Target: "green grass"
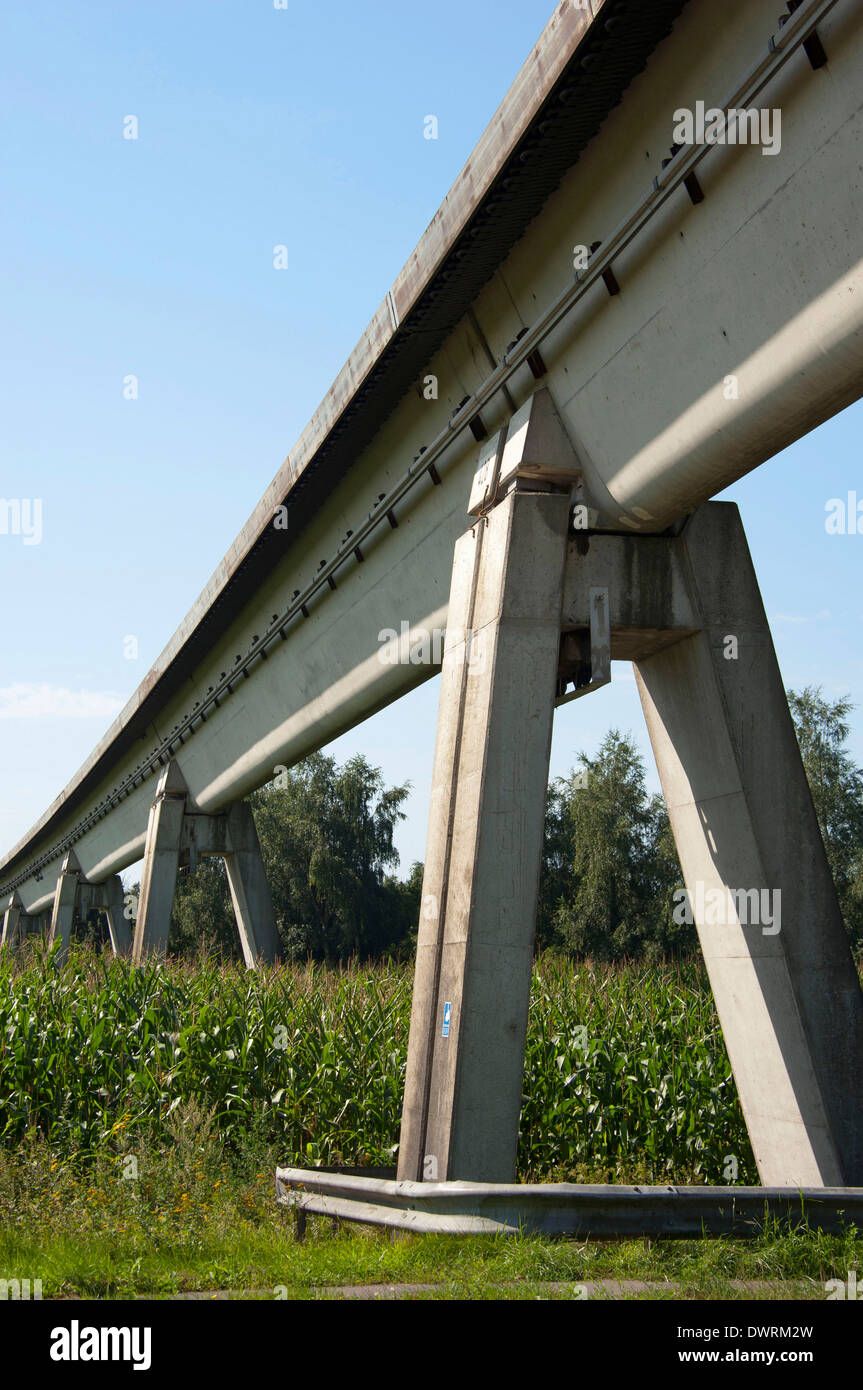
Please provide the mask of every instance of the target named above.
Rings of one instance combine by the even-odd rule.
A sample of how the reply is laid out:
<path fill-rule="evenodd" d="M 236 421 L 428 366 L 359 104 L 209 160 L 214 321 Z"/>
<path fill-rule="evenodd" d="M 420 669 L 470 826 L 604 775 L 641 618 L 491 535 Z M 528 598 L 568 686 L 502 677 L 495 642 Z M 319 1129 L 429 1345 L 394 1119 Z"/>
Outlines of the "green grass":
<path fill-rule="evenodd" d="M 138 1155 L 138 1178 L 124 1178 L 116 1160 L 106 1153 L 85 1163 L 52 1152 L 43 1141 L 31 1140 L 0 1154 L 0 1272 L 4 1278 L 41 1278 L 44 1297 L 162 1297 L 178 1293 L 224 1290 L 262 1297 L 324 1297 L 341 1286 L 361 1284 L 434 1284 L 435 1294 L 418 1293 L 414 1297 L 576 1297 L 578 1284 L 604 1279 L 642 1280 L 661 1285 L 652 1296 L 687 1297 L 753 1297 L 732 1281 L 781 1281 L 785 1285 L 760 1292 L 795 1297 L 824 1298 L 824 1281 L 863 1265 L 863 1240 L 853 1232 L 841 1237 L 805 1232 L 784 1234 L 773 1226 L 755 1240 L 585 1242 L 547 1240 L 536 1237 L 390 1237 L 386 1232 L 347 1226 L 334 1235 L 327 1220 L 311 1217 L 305 1242 L 294 1241 L 292 1216 L 274 1205 L 272 1166 L 256 1168 L 254 1158 L 228 1161 L 207 1117 L 192 1105 L 172 1115 L 172 1141 L 159 1148 L 142 1148 Z M 554 1282 L 570 1286 L 560 1291 L 547 1289 Z"/>

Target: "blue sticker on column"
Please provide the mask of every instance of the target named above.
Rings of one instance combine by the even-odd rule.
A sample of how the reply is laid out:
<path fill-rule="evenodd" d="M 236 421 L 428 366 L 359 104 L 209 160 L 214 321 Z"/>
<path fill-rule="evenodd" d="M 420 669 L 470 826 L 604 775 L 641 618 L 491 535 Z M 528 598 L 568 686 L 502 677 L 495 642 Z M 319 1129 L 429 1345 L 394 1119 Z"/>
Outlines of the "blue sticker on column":
<path fill-rule="evenodd" d="M 449 1035 L 452 1006 L 450 1002 L 444 1003 L 442 1036 L 446 1039 Z"/>

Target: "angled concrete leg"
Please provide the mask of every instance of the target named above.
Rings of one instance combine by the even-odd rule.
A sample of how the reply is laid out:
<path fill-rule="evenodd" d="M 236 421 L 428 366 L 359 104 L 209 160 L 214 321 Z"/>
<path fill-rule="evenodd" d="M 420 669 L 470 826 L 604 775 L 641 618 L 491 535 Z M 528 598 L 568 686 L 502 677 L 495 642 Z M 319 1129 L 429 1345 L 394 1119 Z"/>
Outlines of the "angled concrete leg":
<path fill-rule="evenodd" d="M 457 542 L 444 659 L 399 1158 L 400 1179 L 510 1181 L 514 1178 L 551 732 L 560 642 L 562 581 L 566 551 L 569 499 L 566 495 L 517 492 L 509 495 Z"/>
<path fill-rule="evenodd" d="M 7 946 L 10 950 L 14 948 L 22 938 L 24 933 L 24 923 L 22 917 L 22 904 L 19 896 L 16 891 L 10 897 L 3 916 L 2 931 L 0 938 L 0 946 Z"/>
<path fill-rule="evenodd" d="M 264 868 L 259 841 L 251 808 L 246 802 L 236 802 L 227 813 L 227 838 L 229 849 L 225 854 L 225 865 L 245 963 L 252 969 L 260 959 L 269 964 L 278 958 L 279 942 L 270 890 Z"/>
<path fill-rule="evenodd" d="M 782 1185 L 863 1185 L 863 1000 L 817 823 L 759 590 L 736 506 L 712 503 L 698 510 L 678 540 L 694 606 L 700 611 L 702 631 L 635 665 L 639 690 L 718 1011 L 762 1183 Z M 735 891 L 735 910 L 731 910 L 728 890 Z"/>
<path fill-rule="evenodd" d="M 48 938 L 49 947 L 54 947 L 57 942 L 61 943 L 58 952 L 58 959 L 64 959 L 69 947 L 71 932 L 74 922 L 80 883 L 80 866 L 74 853 L 71 849 L 63 861 L 61 872 L 58 878 Z"/>
<path fill-rule="evenodd" d="M 165 768 L 160 779 L 155 800 L 150 810 L 138 913 L 134 935 L 133 958 L 139 962 L 149 953 L 166 954 L 179 861 L 187 794 L 186 783 L 176 763 L 172 761 Z"/>
<path fill-rule="evenodd" d="M 107 918 L 110 937 L 113 950 L 115 956 L 129 957 L 132 951 L 133 939 L 131 925 L 125 914 L 125 895 L 122 880 L 119 875 L 114 875 L 102 887 L 102 899 Z"/>

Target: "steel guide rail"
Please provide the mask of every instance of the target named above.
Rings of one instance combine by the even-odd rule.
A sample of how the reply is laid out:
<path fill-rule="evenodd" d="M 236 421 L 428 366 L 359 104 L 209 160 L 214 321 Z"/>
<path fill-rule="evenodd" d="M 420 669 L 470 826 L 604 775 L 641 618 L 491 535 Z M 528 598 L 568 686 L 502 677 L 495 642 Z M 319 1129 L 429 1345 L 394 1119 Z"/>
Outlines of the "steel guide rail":
<path fill-rule="evenodd" d="M 268 648 L 287 637 L 287 629 L 298 615 L 308 617 L 308 605 L 325 587 L 336 589 L 335 573 L 352 558 L 362 559 L 362 546 L 384 521 L 397 526 L 394 509 L 427 473 L 435 486 L 442 481 L 435 466 L 457 438 L 468 427 L 596 283 L 612 272 L 613 263 L 679 187 L 685 184 L 713 146 L 706 144 L 680 148 L 656 177 L 646 195 L 591 256 L 587 270 L 574 273 L 574 283 L 553 302 L 533 327 L 524 331 L 473 396 L 467 398 L 428 447 L 422 450 L 390 493 L 381 498 L 357 532 L 349 532 L 333 558 L 320 568 L 312 581 L 292 601 L 285 612 L 269 624 L 261 637 L 254 641 L 244 659 L 213 688 L 138 767 L 60 842 L 30 863 L 27 869 L 0 886 L 0 894 L 9 894 L 61 856 L 148 778 L 157 773 L 225 698 L 229 697 L 240 678 L 249 679 L 251 666 L 267 659 Z M 725 111 L 750 104 L 811 35 L 813 30 L 835 6 L 839 0 L 804 0 L 769 41 L 767 49 L 737 89 L 716 108 Z"/>
<path fill-rule="evenodd" d="M 834 1233 L 863 1225 L 863 1188 L 703 1186 L 699 1187 L 555 1184 L 498 1184 L 461 1181 L 439 1182 L 395 1181 L 312 1170 L 276 1169 L 276 1203 L 294 1210 L 301 1223 L 308 1212 L 353 1222 L 430 1233 L 466 1235 L 535 1233 L 600 1239 L 654 1235 L 676 1238 L 728 1235 L 754 1237 L 772 1220 Z"/>

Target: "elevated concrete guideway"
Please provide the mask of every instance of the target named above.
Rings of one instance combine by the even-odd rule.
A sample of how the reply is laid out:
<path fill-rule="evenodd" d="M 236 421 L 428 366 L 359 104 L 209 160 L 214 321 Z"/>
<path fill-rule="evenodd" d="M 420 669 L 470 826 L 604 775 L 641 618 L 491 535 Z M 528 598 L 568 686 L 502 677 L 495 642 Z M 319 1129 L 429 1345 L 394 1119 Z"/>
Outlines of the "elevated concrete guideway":
<path fill-rule="evenodd" d="M 863 17 L 857 0 L 809 0 L 780 28 L 776 0 L 748 0 L 716 26 L 714 7 L 704 1 L 615 2 L 585 8 L 561 3 L 468 163 L 311 423 L 198 601 L 105 739 L 35 827 L 0 863 L 0 893 L 18 892 L 27 914 L 50 910 L 63 857 L 73 847 L 86 878 L 101 881 L 141 858 L 156 779 L 169 757 L 178 756 L 191 797 L 202 812 L 217 812 L 433 674 L 437 667 L 382 664 L 379 633 L 403 622 L 429 631 L 445 625 L 453 544 L 461 532 L 479 445 L 469 427 L 492 434 L 541 382 L 549 387 L 583 469 L 583 492 L 602 528 L 658 531 L 859 396 L 863 377 L 863 201 L 859 163 Z M 751 146 L 695 146 L 667 165 L 677 110 L 730 99 L 781 111 L 781 149 L 773 155 Z M 800 44 L 815 22 L 828 63 L 816 71 Z M 704 200 L 695 207 L 679 176 L 693 155 Z M 431 474 L 422 457 L 395 505 L 389 505 L 421 450 L 442 438 Z M 572 247 L 603 243 L 577 286 Z M 622 292 L 610 297 L 601 277 L 606 250 L 620 244 L 612 273 Z M 371 513 L 380 523 L 357 550 L 355 542 Z M 439 399 L 424 399 L 423 381 L 437 378 Z M 287 506 L 287 530 L 272 524 L 279 505 Z"/>
<path fill-rule="evenodd" d="M 779 1186 L 863 1186 L 863 1001 L 737 508 L 707 499 L 863 393 L 863 4 L 858 0 L 803 0 L 779 21 L 776 0 L 746 0 L 721 17 L 709 0 L 608 0 L 588 6 L 561 3 L 490 126 L 330 393 L 209 585 L 102 744 L 30 834 L 0 864 L 4 941 L 12 942 L 50 912 L 49 939 L 67 946 L 75 912 L 88 903 L 106 908 L 117 952 L 165 951 L 178 867 L 223 855 L 246 963 L 274 959 L 279 941 L 253 818 L 243 796 L 443 669 L 399 1162 L 403 1180 L 513 1180 L 553 707 L 606 683 L 612 659 L 632 659 L 696 924 L 762 1182 Z M 120 870 L 144 856 L 134 942 L 121 914 Z M 405 625 L 414 636 L 447 630 L 444 650 L 427 640 L 416 664 L 389 639 Z"/>

